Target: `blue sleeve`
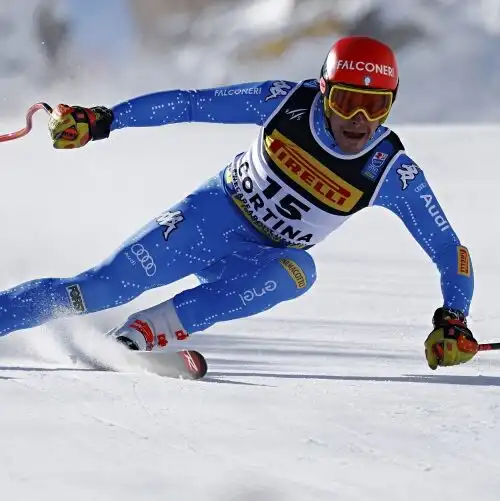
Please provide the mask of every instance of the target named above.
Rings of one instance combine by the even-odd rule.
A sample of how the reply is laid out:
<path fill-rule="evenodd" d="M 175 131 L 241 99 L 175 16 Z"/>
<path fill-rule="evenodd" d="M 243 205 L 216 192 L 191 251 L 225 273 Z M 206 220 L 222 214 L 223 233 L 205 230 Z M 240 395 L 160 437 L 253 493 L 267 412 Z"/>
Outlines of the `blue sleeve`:
<path fill-rule="evenodd" d="M 408 156 L 404 154 L 399 156 L 390 168 L 374 201 L 374 205 L 382 206 L 390 210 L 400 218 L 415 239 L 436 265 L 441 275 L 441 290 L 445 307 L 458 309 L 467 315 L 473 295 L 474 283 L 473 269 L 467 248 L 461 245 L 460 241 L 446 217 L 437 199 L 423 173 Z"/>
<path fill-rule="evenodd" d="M 170 90 L 137 97 L 119 104 L 113 107 L 114 119 L 111 130 L 127 127 L 138 127 L 157 126 L 185 122 L 199 122 L 233 124 L 251 124 L 262 125 L 289 93 L 298 83 L 279 80 L 273 81 L 255 82 L 229 86 L 199 90 Z"/>

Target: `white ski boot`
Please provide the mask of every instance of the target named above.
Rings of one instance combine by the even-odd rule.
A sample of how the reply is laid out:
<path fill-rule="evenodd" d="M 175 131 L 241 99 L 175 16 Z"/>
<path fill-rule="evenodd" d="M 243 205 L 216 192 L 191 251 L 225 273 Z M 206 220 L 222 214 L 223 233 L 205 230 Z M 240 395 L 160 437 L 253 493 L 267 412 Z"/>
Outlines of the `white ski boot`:
<path fill-rule="evenodd" d="M 108 332 L 107 335 L 114 337 L 117 341 L 123 344 L 131 350 L 146 351 L 159 351 L 163 350 L 173 341 L 185 341 L 189 336 L 182 325 L 175 310 L 172 299 L 170 299 L 164 302 L 145 310 L 140 311 L 130 316 L 122 325 L 115 328 Z"/>

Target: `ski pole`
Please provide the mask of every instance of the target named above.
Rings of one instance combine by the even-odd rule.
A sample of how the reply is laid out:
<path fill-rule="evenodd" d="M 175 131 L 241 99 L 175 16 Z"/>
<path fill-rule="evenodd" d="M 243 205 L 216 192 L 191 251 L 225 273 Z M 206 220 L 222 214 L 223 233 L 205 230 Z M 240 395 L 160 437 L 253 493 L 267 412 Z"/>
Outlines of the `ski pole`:
<path fill-rule="evenodd" d="M 45 110 L 48 114 L 52 114 L 52 107 L 46 103 L 40 102 L 33 105 L 27 110 L 26 117 L 26 126 L 23 128 L 17 131 L 1 135 L 0 136 L 0 142 L 4 142 L 20 138 L 26 135 L 31 131 L 32 127 L 32 117 L 37 111 L 41 109 Z"/>
<path fill-rule="evenodd" d="M 485 351 L 496 350 L 500 350 L 500 342 L 495 342 L 497 343 L 487 343 L 479 344 L 478 352 L 479 351 Z"/>

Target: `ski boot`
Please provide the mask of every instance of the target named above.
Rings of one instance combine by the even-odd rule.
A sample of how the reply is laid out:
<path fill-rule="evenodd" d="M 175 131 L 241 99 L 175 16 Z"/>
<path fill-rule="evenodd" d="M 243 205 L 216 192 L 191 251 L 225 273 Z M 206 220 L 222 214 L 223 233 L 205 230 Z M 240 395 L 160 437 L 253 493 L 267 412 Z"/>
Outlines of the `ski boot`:
<path fill-rule="evenodd" d="M 130 350 L 137 352 L 144 367 L 157 374 L 181 377 L 192 379 L 201 379 L 206 375 L 208 368 L 206 360 L 203 355 L 194 350 L 181 349 L 178 344 L 171 350 L 166 350 L 173 341 L 186 341 L 189 336 L 183 327 L 177 315 L 172 299 L 151 308 L 133 314 L 120 326 L 106 333 Z"/>
<path fill-rule="evenodd" d="M 160 351 L 165 349 L 173 341 L 185 341 L 189 336 L 182 325 L 178 317 L 172 299 L 131 315 L 124 323 L 108 332 L 107 335 L 115 338 L 120 343 L 132 350 L 141 351 Z"/>

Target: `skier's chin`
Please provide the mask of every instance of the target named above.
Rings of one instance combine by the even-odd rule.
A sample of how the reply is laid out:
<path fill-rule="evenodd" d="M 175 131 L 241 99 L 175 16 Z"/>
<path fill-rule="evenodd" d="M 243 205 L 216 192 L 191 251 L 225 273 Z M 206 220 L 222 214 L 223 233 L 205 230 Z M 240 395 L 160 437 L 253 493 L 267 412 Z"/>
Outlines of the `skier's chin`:
<path fill-rule="evenodd" d="M 361 152 L 364 148 L 369 140 L 370 136 L 370 130 L 351 130 L 347 128 L 341 128 L 335 135 L 336 141 L 341 150 L 347 153 L 351 154 L 355 154 Z"/>

